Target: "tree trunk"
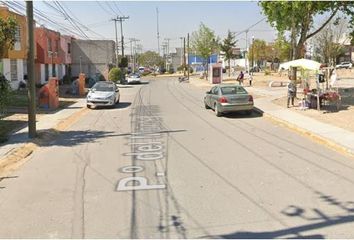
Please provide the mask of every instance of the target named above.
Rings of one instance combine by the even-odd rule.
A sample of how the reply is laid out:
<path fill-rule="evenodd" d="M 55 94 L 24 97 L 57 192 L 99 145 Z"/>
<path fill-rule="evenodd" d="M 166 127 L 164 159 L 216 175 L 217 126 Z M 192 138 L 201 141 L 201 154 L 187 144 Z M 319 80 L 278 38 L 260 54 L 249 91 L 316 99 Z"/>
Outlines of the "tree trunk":
<path fill-rule="evenodd" d="M 229 71 L 229 75 L 228 75 L 230 78 L 231 74 L 231 70 L 230 61 L 231 63 L 230 59 L 228 59 Z"/>

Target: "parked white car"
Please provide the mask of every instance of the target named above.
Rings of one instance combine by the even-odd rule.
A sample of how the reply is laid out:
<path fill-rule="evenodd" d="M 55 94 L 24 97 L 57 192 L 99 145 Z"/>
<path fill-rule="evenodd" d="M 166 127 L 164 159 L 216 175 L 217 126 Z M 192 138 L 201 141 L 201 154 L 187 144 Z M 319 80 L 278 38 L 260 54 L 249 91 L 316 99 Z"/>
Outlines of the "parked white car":
<path fill-rule="evenodd" d="M 130 74 L 127 78 L 127 82 L 128 84 L 133 83 L 141 83 L 140 75 L 135 73 Z"/>
<path fill-rule="evenodd" d="M 94 86 L 90 89 L 86 99 L 88 108 L 99 106 L 109 106 L 113 107 L 116 103 L 119 103 L 120 97 L 120 93 L 118 87 L 114 82 L 108 81 L 100 81 L 93 85 Z"/>
<path fill-rule="evenodd" d="M 342 68 L 346 68 L 346 69 L 350 68 L 351 70 L 352 66 L 352 63 L 350 62 L 343 62 L 337 65 L 336 66 L 337 69 Z"/>

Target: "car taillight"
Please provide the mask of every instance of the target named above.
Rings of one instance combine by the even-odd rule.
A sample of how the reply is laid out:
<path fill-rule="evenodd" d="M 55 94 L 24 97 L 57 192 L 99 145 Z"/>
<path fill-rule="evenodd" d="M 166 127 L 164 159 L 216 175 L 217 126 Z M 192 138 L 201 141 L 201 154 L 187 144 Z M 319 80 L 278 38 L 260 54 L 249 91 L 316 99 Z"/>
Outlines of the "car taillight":
<path fill-rule="evenodd" d="M 252 95 L 249 95 L 249 99 L 248 100 L 249 102 L 253 102 L 253 98 Z"/>
<path fill-rule="evenodd" d="M 227 103 L 228 102 L 226 97 L 222 96 L 224 97 L 221 97 L 218 99 L 219 103 Z"/>

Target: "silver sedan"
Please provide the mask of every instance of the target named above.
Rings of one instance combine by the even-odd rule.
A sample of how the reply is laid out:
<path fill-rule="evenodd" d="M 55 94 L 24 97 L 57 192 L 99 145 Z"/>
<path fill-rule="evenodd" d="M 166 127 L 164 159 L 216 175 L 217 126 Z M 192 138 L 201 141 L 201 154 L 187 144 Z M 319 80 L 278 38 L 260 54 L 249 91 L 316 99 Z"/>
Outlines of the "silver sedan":
<path fill-rule="evenodd" d="M 227 112 L 233 112 L 244 111 L 248 114 L 252 113 L 254 105 L 253 98 L 242 86 L 236 85 L 218 85 L 213 87 L 210 91 L 206 92 L 206 96 L 204 98 L 205 109 L 213 109 L 218 117 Z"/>
<path fill-rule="evenodd" d="M 90 89 L 86 99 L 88 108 L 99 106 L 113 106 L 120 101 L 120 94 L 119 90 L 117 86 L 114 82 L 108 81 L 101 81 L 99 82 L 98 82 Z"/>

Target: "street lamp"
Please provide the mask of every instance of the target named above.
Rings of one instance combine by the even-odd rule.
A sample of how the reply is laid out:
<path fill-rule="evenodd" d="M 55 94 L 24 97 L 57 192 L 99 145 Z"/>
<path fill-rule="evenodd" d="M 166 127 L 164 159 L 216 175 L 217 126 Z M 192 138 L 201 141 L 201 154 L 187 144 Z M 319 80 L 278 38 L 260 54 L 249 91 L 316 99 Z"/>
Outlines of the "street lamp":
<path fill-rule="evenodd" d="M 83 57 L 79 56 L 80 69 L 80 73 L 82 73 L 82 65 L 81 60 L 82 62 L 82 58 Z"/>
<path fill-rule="evenodd" d="M 252 66 L 252 70 L 254 66 L 254 36 L 252 36 L 252 50 L 251 54 Z"/>

